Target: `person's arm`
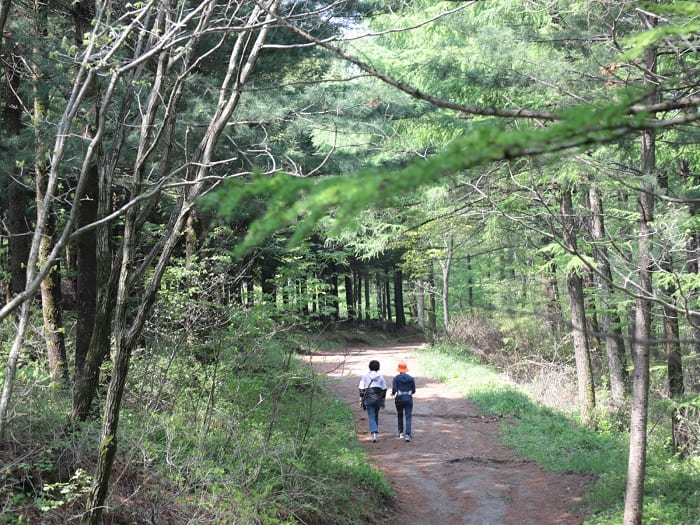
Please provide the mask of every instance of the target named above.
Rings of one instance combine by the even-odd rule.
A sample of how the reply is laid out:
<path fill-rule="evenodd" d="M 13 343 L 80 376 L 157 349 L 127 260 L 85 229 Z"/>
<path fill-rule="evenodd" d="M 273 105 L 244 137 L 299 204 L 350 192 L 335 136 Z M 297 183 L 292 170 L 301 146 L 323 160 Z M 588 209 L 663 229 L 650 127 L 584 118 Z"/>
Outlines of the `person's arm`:
<path fill-rule="evenodd" d="M 391 395 L 394 396 L 396 395 L 397 389 L 397 380 L 395 376 L 392 381 L 392 390 Z"/>

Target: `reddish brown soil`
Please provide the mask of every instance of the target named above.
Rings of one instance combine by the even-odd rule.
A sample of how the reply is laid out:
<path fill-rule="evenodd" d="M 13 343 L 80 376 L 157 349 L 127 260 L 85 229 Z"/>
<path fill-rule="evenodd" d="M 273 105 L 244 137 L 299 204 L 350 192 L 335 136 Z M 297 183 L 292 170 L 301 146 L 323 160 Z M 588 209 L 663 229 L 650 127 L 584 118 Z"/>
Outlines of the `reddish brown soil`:
<path fill-rule="evenodd" d="M 315 353 L 309 358 L 316 371 L 336 379 L 329 384 L 331 391 L 346 401 L 355 415 L 360 441 L 372 457 L 373 462 L 391 480 L 397 495 L 397 511 L 387 525 L 456 524 L 505 525 L 580 524 L 583 520 L 580 514 L 582 498 L 586 491 L 588 478 L 579 475 L 544 471 L 533 462 L 522 458 L 501 444 L 498 430 L 504 419 L 497 416 L 482 416 L 476 406 L 440 382 L 424 376 L 412 355 L 420 348 L 407 345 L 377 348 L 358 348 Z M 413 441 L 409 443 L 395 438 L 397 423 L 393 399 L 387 397 L 386 408 L 380 412 L 380 433 L 376 443 L 371 443 L 366 412 L 360 409 L 358 399 L 358 384 L 371 359 L 378 359 L 382 365 L 380 370 L 389 386 L 399 361 L 406 361 L 418 387 L 414 398 Z"/>

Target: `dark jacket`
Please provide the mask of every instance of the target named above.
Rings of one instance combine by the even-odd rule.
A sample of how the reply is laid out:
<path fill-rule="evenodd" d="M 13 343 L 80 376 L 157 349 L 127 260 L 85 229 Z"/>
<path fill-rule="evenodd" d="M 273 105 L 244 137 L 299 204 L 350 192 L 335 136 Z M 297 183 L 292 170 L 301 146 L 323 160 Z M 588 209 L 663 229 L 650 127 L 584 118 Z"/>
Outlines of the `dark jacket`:
<path fill-rule="evenodd" d="M 400 373 L 393 378 L 391 395 L 396 395 L 396 401 L 407 400 L 415 393 L 416 389 L 414 378 L 406 373 Z"/>

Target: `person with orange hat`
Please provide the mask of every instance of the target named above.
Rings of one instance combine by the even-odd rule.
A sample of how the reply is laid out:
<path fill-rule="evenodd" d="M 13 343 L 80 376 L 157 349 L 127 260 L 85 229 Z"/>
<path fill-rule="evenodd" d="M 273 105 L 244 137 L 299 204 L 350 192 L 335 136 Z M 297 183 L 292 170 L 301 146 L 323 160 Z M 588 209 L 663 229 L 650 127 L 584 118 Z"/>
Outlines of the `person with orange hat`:
<path fill-rule="evenodd" d="M 398 374 L 393 378 L 391 395 L 395 397 L 395 404 L 397 412 L 398 427 L 397 438 L 403 438 L 407 442 L 411 441 L 412 414 L 413 406 L 413 396 L 416 390 L 415 381 L 413 377 L 408 374 L 408 368 L 406 362 L 400 362 L 397 368 Z M 405 414 L 405 429 L 404 426 L 404 412 Z"/>

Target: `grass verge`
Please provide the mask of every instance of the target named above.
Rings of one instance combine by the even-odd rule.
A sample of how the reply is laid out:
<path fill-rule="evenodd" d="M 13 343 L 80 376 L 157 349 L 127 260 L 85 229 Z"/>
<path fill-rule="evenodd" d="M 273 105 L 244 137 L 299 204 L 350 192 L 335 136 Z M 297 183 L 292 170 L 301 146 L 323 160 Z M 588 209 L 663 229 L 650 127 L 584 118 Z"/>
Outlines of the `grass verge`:
<path fill-rule="evenodd" d="M 477 404 L 484 414 L 508 414 L 517 416 L 506 420 L 501 427 L 505 444 L 549 470 L 587 473 L 596 477 L 588 501 L 592 515 L 586 524 L 596 525 L 621 523 L 623 507 L 628 449 L 628 434 L 615 428 L 601 417 L 598 430 L 594 431 L 578 424 L 576 415 L 556 411 L 533 402 L 517 385 L 488 366 L 481 363 L 466 348 L 438 345 L 418 353 L 417 357 L 421 367 L 429 376 L 443 381 Z M 644 523 L 684 525 L 698 525 L 700 520 L 700 458 L 695 457 L 681 461 L 670 454 L 666 437 L 651 432 L 648 451 L 644 509 Z"/>
<path fill-rule="evenodd" d="M 296 356 L 297 342 L 286 332 L 273 338 L 260 336 L 252 327 L 248 338 L 240 325 L 176 354 L 170 346 L 142 352 L 134 360 L 120 418 L 117 456 L 104 512 L 104 523 L 231 524 L 278 525 L 299 523 L 353 525 L 371 522 L 389 513 L 394 493 L 385 477 L 370 464 L 356 437 L 354 419 L 348 406 L 328 393 L 323 382 Z M 16 410 L 26 415 L 14 424 L 12 442 L 0 450 L 0 524 L 42 523 L 46 525 L 79 523 L 94 470 L 101 421 L 98 416 L 65 432 L 66 415 L 71 403 L 67 392 L 51 387 L 42 367 L 25 366 L 15 386 L 28 394 L 17 398 Z"/>

